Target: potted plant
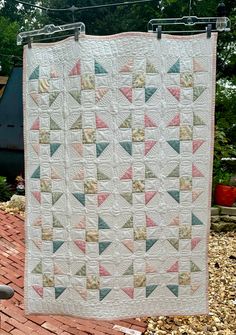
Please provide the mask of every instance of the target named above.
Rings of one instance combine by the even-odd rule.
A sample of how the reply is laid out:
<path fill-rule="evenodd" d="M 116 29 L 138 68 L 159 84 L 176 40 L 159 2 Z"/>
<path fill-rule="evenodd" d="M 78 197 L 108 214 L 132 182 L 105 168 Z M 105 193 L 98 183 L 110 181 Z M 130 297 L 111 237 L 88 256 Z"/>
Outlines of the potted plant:
<path fill-rule="evenodd" d="M 219 175 L 219 179 L 218 182 L 215 187 L 214 198 L 216 206 L 217 205 L 232 207 L 236 199 L 236 191 L 235 193 L 236 188 L 229 183 L 231 183 L 232 173 L 225 171 L 220 171 Z"/>

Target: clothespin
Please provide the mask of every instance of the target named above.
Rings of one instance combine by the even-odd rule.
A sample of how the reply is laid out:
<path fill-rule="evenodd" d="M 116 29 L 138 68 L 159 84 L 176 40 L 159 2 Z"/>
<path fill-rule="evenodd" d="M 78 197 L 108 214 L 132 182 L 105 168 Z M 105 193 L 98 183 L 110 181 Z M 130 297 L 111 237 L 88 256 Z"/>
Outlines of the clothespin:
<path fill-rule="evenodd" d="M 30 48 L 32 48 L 32 43 L 31 45 L 32 41 L 30 35 L 27 40 L 28 42 L 28 48 L 32 49 Z"/>
<path fill-rule="evenodd" d="M 207 38 L 211 38 L 212 26 L 211 24 L 208 24 L 206 28 L 207 36 Z"/>
<path fill-rule="evenodd" d="M 79 37 L 79 29 L 77 28 L 75 28 L 75 41 L 77 41 L 78 43 Z"/>
<path fill-rule="evenodd" d="M 162 33 L 162 26 L 158 25 L 160 26 L 158 26 L 156 32 L 157 30 L 157 39 L 161 39 Z"/>

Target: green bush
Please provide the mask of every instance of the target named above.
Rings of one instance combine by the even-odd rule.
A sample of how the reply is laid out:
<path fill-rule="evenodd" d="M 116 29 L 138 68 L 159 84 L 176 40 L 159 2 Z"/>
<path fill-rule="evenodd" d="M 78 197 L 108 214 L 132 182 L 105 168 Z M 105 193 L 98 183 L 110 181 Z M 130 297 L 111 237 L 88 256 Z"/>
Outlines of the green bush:
<path fill-rule="evenodd" d="M 0 176 L 0 201 L 3 202 L 9 200 L 12 194 L 10 185 L 7 182 L 7 181 L 6 177 Z"/>

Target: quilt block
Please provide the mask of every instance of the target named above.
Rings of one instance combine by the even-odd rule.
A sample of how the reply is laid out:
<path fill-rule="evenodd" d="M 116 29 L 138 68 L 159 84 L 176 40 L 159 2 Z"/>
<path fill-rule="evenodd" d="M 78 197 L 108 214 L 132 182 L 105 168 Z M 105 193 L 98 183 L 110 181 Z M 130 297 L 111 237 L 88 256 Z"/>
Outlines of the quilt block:
<path fill-rule="evenodd" d="M 89 318 L 114 319 L 153 315 L 190 315 L 207 313 L 207 244 L 209 225 L 213 142 L 216 33 L 208 40 L 205 34 L 185 37 L 164 35 L 161 40 L 157 40 L 155 35 L 147 33 L 124 33 L 119 35 L 99 37 L 84 35 L 76 42 L 71 38 L 52 44 L 33 44 L 32 49 L 24 48 L 24 121 L 27 205 L 26 232 L 27 246 L 25 280 L 25 302 L 27 313 L 72 315 Z"/>

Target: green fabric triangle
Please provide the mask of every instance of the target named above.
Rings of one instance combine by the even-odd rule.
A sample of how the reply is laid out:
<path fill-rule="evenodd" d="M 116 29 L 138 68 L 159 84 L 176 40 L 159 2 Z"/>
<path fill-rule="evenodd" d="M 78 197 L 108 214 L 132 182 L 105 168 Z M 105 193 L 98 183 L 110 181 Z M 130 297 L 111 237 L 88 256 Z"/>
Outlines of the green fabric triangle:
<path fill-rule="evenodd" d="M 53 227 L 58 228 L 63 228 L 63 226 L 57 218 L 53 215 Z"/>
<path fill-rule="evenodd" d="M 81 193 L 73 193 L 73 195 L 84 207 L 85 205 L 85 194 Z"/>
<path fill-rule="evenodd" d="M 147 251 L 159 240 L 157 239 L 147 239 L 146 242 L 146 251 Z"/>
<path fill-rule="evenodd" d="M 177 298 L 178 296 L 178 285 L 167 285 L 167 287 Z"/>
<path fill-rule="evenodd" d="M 133 275 L 134 273 L 133 263 L 132 263 L 123 274 L 124 275 Z"/>
<path fill-rule="evenodd" d="M 99 297 L 100 301 L 101 301 L 110 293 L 112 289 L 108 288 L 103 288 L 99 290 Z"/>
<path fill-rule="evenodd" d="M 155 92 L 156 92 L 157 88 L 151 87 L 145 87 L 145 102 L 147 102 L 152 96 Z"/>
<path fill-rule="evenodd" d="M 78 89 L 77 91 L 71 91 L 69 92 L 72 97 L 80 104 L 81 102 L 81 93 Z"/>
<path fill-rule="evenodd" d="M 97 143 L 96 146 L 96 153 L 97 157 L 99 157 L 107 147 L 109 144 L 109 142 L 99 142 L 101 143 Z"/>
<path fill-rule="evenodd" d="M 56 240 L 54 240 L 53 243 L 53 253 L 55 253 L 64 243 L 64 241 Z"/>
<path fill-rule="evenodd" d="M 42 261 L 40 261 L 32 271 L 32 273 L 41 274 L 42 274 Z"/>
<path fill-rule="evenodd" d="M 179 204 L 180 200 L 180 192 L 177 190 L 172 190 L 168 191 L 169 195 L 173 197 L 171 198 L 174 198 Z"/>
<path fill-rule="evenodd" d="M 198 87 L 194 87 L 193 90 L 193 101 L 196 101 L 201 94 L 205 91 L 206 87 L 204 86 L 196 86 Z"/>
<path fill-rule="evenodd" d="M 108 73 L 101 64 L 96 61 L 95 62 L 95 74 L 106 74 Z"/>
<path fill-rule="evenodd" d="M 133 228 L 133 217 L 130 217 L 122 227 L 123 228 Z"/>
<path fill-rule="evenodd" d="M 168 73 L 180 73 L 180 60 L 178 59 L 175 64 L 172 65 L 168 71 Z"/>
<path fill-rule="evenodd" d="M 180 176 L 179 171 L 179 165 L 177 165 L 169 174 L 167 177 L 179 177 Z"/>
<path fill-rule="evenodd" d="M 62 192 L 53 192 L 52 195 L 52 203 L 53 205 L 60 199 L 63 194 Z"/>
<path fill-rule="evenodd" d="M 50 130 L 61 130 L 61 129 L 55 121 L 51 118 L 50 119 Z"/>
<path fill-rule="evenodd" d="M 132 115 L 130 114 L 121 124 L 119 127 L 120 128 L 132 128 Z"/>
<path fill-rule="evenodd" d="M 157 285 L 149 285 L 147 286 L 146 287 L 146 298 L 150 296 L 150 294 L 159 286 Z"/>
<path fill-rule="evenodd" d="M 98 229 L 110 229 L 110 228 L 104 220 L 100 217 L 98 219 Z"/>
<path fill-rule="evenodd" d="M 127 193 L 122 193 L 121 195 L 128 203 L 132 205 L 133 201 L 132 197 L 132 193 L 130 192 L 125 192 Z"/>
<path fill-rule="evenodd" d="M 201 118 L 197 115 L 194 113 L 193 118 L 193 125 L 196 126 L 205 125 L 205 124 Z"/>
<path fill-rule="evenodd" d="M 178 140 L 170 140 L 166 142 L 178 153 L 180 153 L 180 141 Z"/>
<path fill-rule="evenodd" d="M 56 100 L 60 93 L 58 92 L 53 92 L 49 94 L 49 106 L 51 106 L 55 100 Z"/>
<path fill-rule="evenodd" d="M 112 242 L 99 242 L 99 255 L 103 253 L 109 246 L 111 243 Z"/>
<path fill-rule="evenodd" d="M 179 239 L 174 238 L 170 238 L 169 240 L 168 238 L 168 241 L 178 252 L 179 248 Z"/>
<path fill-rule="evenodd" d="M 78 129 L 82 129 L 82 115 L 80 115 L 78 119 L 74 122 L 70 128 L 72 130 Z"/>
<path fill-rule="evenodd" d="M 33 71 L 29 77 L 29 80 L 32 80 L 39 79 L 39 66 L 37 66 Z"/>
<path fill-rule="evenodd" d="M 32 178 L 36 179 L 40 179 L 40 166 L 38 166 L 38 167 L 33 173 L 31 177 Z"/>
<path fill-rule="evenodd" d="M 158 71 L 157 71 L 155 66 L 151 63 L 148 61 L 147 60 L 146 67 L 146 73 L 158 73 Z"/>
<path fill-rule="evenodd" d="M 50 155 L 53 156 L 53 155 L 58 149 L 61 145 L 61 143 L 51 143 L 50 146 Z"/>
<path fill-rule="evenodd" d="M 77 271 L 76 274 L 76 275 L 81 276 L 86 276 L 86 265 L 84 265 L 80 268 L 81 269 Z"/>
<path fill-rule="evenodd" d="M 110 178 L 105 174 L 98 169 L 97 170 L 97 179 L 100 180 L 110 180 Z"/>
<path fill-rule="evenodd" d="M 66 287 L 55 287 L 55 299 L 57 299 L 66 289 Z"/>
<path fill-rule="evenodd" d="M 127 153 L 129 153 L 132 157 L 132 142 L 131 142 L 125 141 L 127 142 L 119 142 L 119 143 Z"/>
<path fill-rule="evenodd" d="M 192 213 L 192 225 L 203 225 L 203 222 L 196 216 Z"/>
<path fill-rule="evenodd" d="M 199 267 L 192 261 L 191 261 L 190 265 L 191 263 L 191 272 L 200 272 L 201 271 Z"/>
<path fill-rule="evenodd" d="M 146 164 L 145 166 L 145 178 L 147 179 L 154 178 L 158 178 L 156 176 L 152 171 Z"/>

